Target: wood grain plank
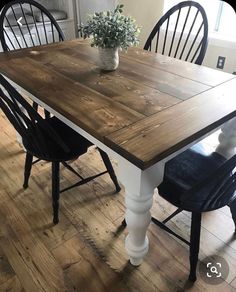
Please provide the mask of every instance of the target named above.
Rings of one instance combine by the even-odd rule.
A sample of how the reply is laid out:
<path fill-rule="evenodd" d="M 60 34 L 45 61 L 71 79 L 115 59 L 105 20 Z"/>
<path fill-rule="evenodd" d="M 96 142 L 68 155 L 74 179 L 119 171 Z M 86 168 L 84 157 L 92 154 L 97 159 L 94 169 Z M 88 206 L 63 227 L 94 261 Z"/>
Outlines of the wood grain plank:
<path fill-rule="evenodd" d="M 217 127 L 236 115 L 236 100 L 234 95 L 234 91 L 236 86 L 236 78 L 208 91 L 203 93 L 173 107 L 167 109 L 159 113 L 146 118 L 141 121 L 114 133 L 106 137 L 106 144 L 131 161 L 139 167 L 143 169 L 148 167 L 167 156 L 176 151 Z"/>
<path fill-rule="evenodd" d="M 151 51 L 141 50 L 134 47 L 129 48 L 129 54 L 122 53 L 123 58 L 129 58 L 138 62 L 151 66 L 160 70 L 166 71 L 201 83 L 205 84 L 209 86 L 216 86 L 222 83 L 230 80 L 233 78 L 232 74 L 227 73 L 215 70 L 206 66 L 198 65 L 188 62 L 184 62 L 181 60 L 156 53 L 150 52 Z"/>
<path fill-rule="evenodd" d="M 63 76 L 55 71 L 37 63 L 29 58 L 23 59 L 13 59 L 6 63 L 1 63 L 1 72 L 11 79 L 52 108 L 99 139 L 103 141 L 103 136 L 114 131 L 122 128 L 142 118 L 142 114 L 136 112 L 131 109 L 104 96 L 93 90 Z M 24 74 L 27 70 L 27 75 Z"/>
<path fill-rule="evenodd" d="M 120 64 L 118 71 L 122 74 L 127 78 L 140 82 L 152 88 L 154 88 L 160 91 L 178 98 L 184 100 L 188 99 L 195 95 L 205 91 L 211 87 L 191 80 L 186 78 L 181 77 L 175 74 L 170 73 L 166 71 L 159 70 L 149 66 L 139 63 L 131 61 L 128 59 L 121 59 Z"/>
<path fill-rule="evenodd" d="M 176 74 L 154 68 L 152 66 L 137 62 L 137 60 L 133 60 L 128 58 L 122 58 L 127 55 L 121 55 L 120 59 L 120 63 L 118 68 L 115 73 L 120 75 L 129 80 L 141 83 L 152 88 L 154 88 L 162 92 L 176 97 L 184 100 L 189 98 L 196 94 L 204 91 L 210 88 L 210 86 L 189 79 L 187 73 L 185 77 L 182 77 Z M 84 60 L 89 63 L 97 66 L 99 61 L 98 56 L 96 49 L 90 47 L 82 46 L 79 43 L 78 48 L 67 49 L 63 50 L 63 52 L 78 58 L 80 60 Z M 42 53 L 42 58 L 44 55 Z"/>
<path fill-rule="evenodd" d="M 140 49 L 134 48 L 129 48 L 128 53 L 124 52 L 120 52 L 121 59 L 128 59 L 136 63 L 140 63 L 148 66 L 148 68 L 152 68 L 167 72 L 181 77 L 187 79 L 201 83 L 210 86 L 215 86 L 219 84 L 228 80 L 232 79 L 232 75 L 227 73 L 221 72 L 208 68 L 204 66 L 200 66 L 187 62 L 183 62 L 183 61 Z M 34 58 L 38 55 L 46 54 L 50 52 L 54 52 L 54 55 L 61 51 L 70 51 L 70 55 L 76 55 L 75 53 L 77 50 L 77 54 L 83 54 L 83 57 L 98 64 L 98 54 L 96 48 L 89 48 L 89 41 L 79 40 L 71 40 L 73 41 L 68 41 L 57 44 L 52 44 L 21 50 L 17 50 L 10 53 L 0 54 L 0 61 L 9 60 L 13 58 L 20 58 L 28 56 Z"/>
<path fill-rule="evenodd" d="M 60 43 L 57 42 L 48 44 L 40 45 L 28 48 L 20 49 L 8 52 L 1 52 L 0 55 L 0 61 L 3 62 L 9 60 L 13 58 L 18 58 L 34 56 L 41 53 L 46 50 L 47 51 L 58 51 L 62 49 L 68 48 L 68 46 L 72 48 L 78 46 L 78 43 L 83 46 L 87 46 L 89 44 L 85 41 L 83 41 L 78 39 L 74 39 L 74 40 L 60 42 Z"/>
<path fill-rule="evenodd" d="M 114 100 L 134 110 L 135 111 L 147 116 L 153 114 L 177 103 L 181 101 L 177 98 L 162 92 L 154 88 L 149 87 L 141 83 L 136 82 L 127 78 L 127 75 L 123 76 L 119 71 L 109 72 L 109 74 L 102 71 L 94 64 L 84 60 L 83 55 L 78 56 L 78 50 L 69 49 L 65 49 L 57 52 L 57 58 L 49 53 L 38 54 L 34 59 L 48 67 L 57 71 L 73 80 L 77 81 Z"/>
<path fill-rule="evenodd" d="M 0 288 L 3 283 L 8 281 L 8 280 L 13 278 L 15 275 L 15 273 L 9 262 L 7 257 L 1 248 L 0 249 Z"/>
<path fill-rule="evenodd" d="M 61 291 L 65 288 L 62 279 L 62 272 L 55 260 L 42 243 L 39 237 L 35 235 L 28 223 L 17 208 L 15 204 L 6 192 L 1 191 L 0 194 L 0 222 L 1 228 L 0 245 L 4 252 L 6 254 L 11 265 L 17 274 L 24 288 L 28 291 Z"/>
<path fill-rule="evenodd" d="M 0 286 L 0 291 L 5 292 L 24 292 L 26 291 L 22 286 L 17 276 L 16 275 L 14 276 L 7 281 L 5 282 L 1 285 Z"/>
<path fill-rule="evenodd" d="M 125 54 L 121 54 L 120 63 L 119 67 L 116 71 L 125 78 L 138 82 L 139 82 L 162 92 L 184 100 L 192 96 L 210 88 L 210 86 L 189 79 L 187 73 L 184 77 L 174 73 L 161 70 L 149 65 L 139 62 L 135 59 L 127 58 Z M 85 61 L 97 67 L 98 63 L 98 54 L 97 49 L 89 47 L 80 41 L 79 40 L 76 47 L 74 41 L 70 47 L 71 43 L 68 41 L 68 48 L 62 47 L 59 44 L 58 47 L 50 46 L 48 51 L 47 47 L 35 50 L 25 50 L 25 54 L 20 53 L 16 54 L 12 54 L 12 58 L 30 57 L 36 59 L 43 59 L 46 55 L 51 54 L 51 58 L 57 61 L 61 60 L 58 55 L 59 52 L 63 51 L 78 58 L 78 60 Z M 182 63 L 183 68 L 186 63 Z M 87 69 L 87 74 L 91 74 Z"/>
<path fill-rule="evenodd" d="M 30 190 L 22 192 L 22 196 L 15 197 L 15 201 L 17 205 L 21 210 L 26 219 L 29 223 L 34 225 L 34 231 L 39 237 L 42 242 L 47 248 L 49 251 L 60 245 L 75 235 L 77 232 L 76 230 L 69 220 L 68 220 L 61 211 L 60 218 L 60 227 L 52 223 L 51 191 L 51 186 L 50 182 L 51 176 L 51 168 L 49 164 L 47 168 L 43 167 L 36 167 L 33 169 L 29 189 Z M 36 185 L 40 185 L 42 191 L 38 193 L 36 198 L 34 191 Z M 18 183 L 18 190 L 20 185 Z"/>
<path fill-rule="evenodd" d="M 111 269 L 105 262 L 101 261 L 91 248 L 88 247 L 84 241 L 80 239 L 79 234 L 63 244 L 57 248 L 52 251 L 54 256 L 62 266 L 67 287 L 70 288 L 67 290 L 86 291 L 115 291 L 119 292 L 126 291 L 130 291 L 121 278 L 118 273 Z"/>
<path fill-rule="evenodd" d="M 209 86 L 216 86 L 228 80 L 232 79 L 232 74 L 227 73 L 218 71 L 204 66 L 199 66 L 188 62 L 184 62 L 180 60 L 159 54 L 158 54 L 141 49 L 133 47 L 134 48 L 129 48 L 128 53 L 125 51 L 120 53 L 121 58 L 128 58 L 136 62 L 148 65 L 149 67 L 153 67 L 160 70 L 169 72 L 192 80 L 198 82 L 205 84 Z M 8 53 L 0 54 L 0 61 L 3 61 L 7 59 L 18 58 L 26 57 L 26 56 L 34 58 L 39 55 L 46 54 L 53 51 L 55 53 L 62 51 L 67 51 L 71 55 L 79 57 L 83 51 L 83 56 L 82 60 L 85 58 L 95 63 L 98 62 L 98 54 L 96 49 L 89 47 L 89 41 L 76 39 L 76 40 L 67 41 L 59 43 L 55 43 L 22 50 L 18 50 Z M 89 54 L 90 58 L 86 58 Z"/>

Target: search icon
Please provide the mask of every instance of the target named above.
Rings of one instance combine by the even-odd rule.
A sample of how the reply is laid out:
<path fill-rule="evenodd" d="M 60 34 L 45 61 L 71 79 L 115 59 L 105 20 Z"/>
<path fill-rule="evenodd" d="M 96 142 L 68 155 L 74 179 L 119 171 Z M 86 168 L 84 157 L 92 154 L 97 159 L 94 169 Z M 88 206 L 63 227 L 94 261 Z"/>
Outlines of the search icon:
<path fill-rule="evenodd" d="M 225 259 L 217 255 L 213 255 L 213 256 L 206 257 L 203 261 L 200 262 L 199 266 L 199 270 L 202 280 L 208 284 L 214 285 L 218 285 L 223 283 L 227 278 L 229 274 L 229 265 Z"/>
<path fill-rule="evenodd" d="M 210 269 L 211 273 L 219 274 L 218 273 L 218 271 L 216 267 L 214 266 L 213 265 Z"/>

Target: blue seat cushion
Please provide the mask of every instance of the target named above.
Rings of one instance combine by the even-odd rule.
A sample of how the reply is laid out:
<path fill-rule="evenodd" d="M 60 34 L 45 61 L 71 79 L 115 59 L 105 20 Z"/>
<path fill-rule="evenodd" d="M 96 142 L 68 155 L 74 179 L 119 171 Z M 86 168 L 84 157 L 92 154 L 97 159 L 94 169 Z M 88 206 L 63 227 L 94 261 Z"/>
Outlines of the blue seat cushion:
<path fill-rule="evenodd" d="M 161 196 L 174 205 L 180 208 L 188 210 L 192 212 L 196 206 L 194 206 L 192 211 L 191 206 L 187 205 L 186 207 L 181 199 L 182 194 L 187 192 L 187 194 L 191 195 L 191 192 L 188 193 L 187 191 L 191 190 L 195 185 L 206 178 L 212 173 L 221 165 L 227 160 L 224 157 L 217 153 L 212 151 L 202 143 L 198 143 L 191 148 L 185 151 L 172 159 L 166 163 L 163 182 L 158 186 L 158 191 Z M 204 192 L 208 192 L 205 189 Z"/>

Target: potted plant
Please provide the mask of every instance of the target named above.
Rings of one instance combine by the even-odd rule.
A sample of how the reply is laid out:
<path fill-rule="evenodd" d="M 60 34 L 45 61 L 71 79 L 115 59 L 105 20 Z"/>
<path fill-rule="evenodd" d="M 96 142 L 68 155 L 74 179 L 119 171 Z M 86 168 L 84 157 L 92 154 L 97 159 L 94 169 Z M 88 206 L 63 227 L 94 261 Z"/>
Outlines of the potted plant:
<path fill-rule="evenodd" d="M 82 31 L 85 38 L 92 36 L 92 40 L 91 47 L 98 47 L 99 51 L 100 61 L 100 65 L 101 69 L 110 71 L 115 70 L 119 64 L 119 60 L 118 49 L 128 49 L 128 47 L 139 44 L 138 37 L 140 30 L 133 18 L 129 16 L 127 17 L 122 14 L 124 5 L 121 4 L 116 7 L 114 11 L 106 11 L 98 13 L 98 11 L 89 17 L 87 24 L 82 27 Z"/>

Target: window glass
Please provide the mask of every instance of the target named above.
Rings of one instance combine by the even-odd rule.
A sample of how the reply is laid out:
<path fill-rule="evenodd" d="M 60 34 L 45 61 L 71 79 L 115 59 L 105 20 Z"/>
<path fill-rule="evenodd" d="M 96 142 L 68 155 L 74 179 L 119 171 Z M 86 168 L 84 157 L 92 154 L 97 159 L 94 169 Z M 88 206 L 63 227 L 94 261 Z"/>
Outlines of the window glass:
<path fill-rule="evenodd" d="M 234 10 L 228 3 L 218 0 L 199 0 L 195 1 L 202 5 L 206 12 L 208 20 L 209 29 L 209 33 L 218 33 L 230 36 L 236 36 L 236 15 Z M 164 0 L 164 13 L 168 11 L 171 7 L 177 4 L 182 1 L 176 0 Z M 185 27 L 188 27 L 193 19 L 194 19 L 195 13 L 194 9 L 191 9 L 191 13 L 190 13 L 188 22 Z M 177 17 L 177 13 L 171 20 L 170 25 L 171 28 L 174 29 L 175 22 Z M 180 25 L 184 25 L 184 16 L 188 12 L 185 10 L 182 17 L 179 21 Z M 196 23 L 200 22 L 200 18 L 197 18 Z M 196 34 L 196 31 L 191 32 Z"/>
<path fill-rule="evenodd" d="M 222 10 L 222 14 L 220 19 L 219 30 L 220 33 L 225 34 L 231 35 L 236 37 L 236 15 L 234 9 L 227 3 L 225 1 Z"/>

